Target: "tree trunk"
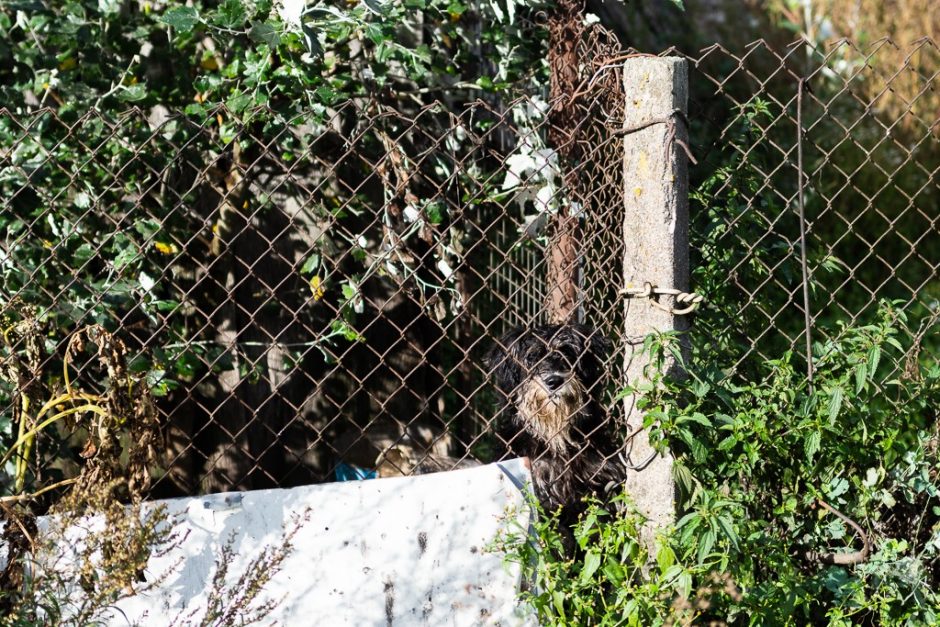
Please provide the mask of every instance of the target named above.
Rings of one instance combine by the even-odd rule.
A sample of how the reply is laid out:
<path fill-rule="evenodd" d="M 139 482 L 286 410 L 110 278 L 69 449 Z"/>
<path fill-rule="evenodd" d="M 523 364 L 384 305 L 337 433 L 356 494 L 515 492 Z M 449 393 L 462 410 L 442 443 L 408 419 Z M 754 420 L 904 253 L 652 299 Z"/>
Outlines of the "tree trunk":
<path fill-rule="evenodd" d="M 550 231 L 550 240 L 547 252 L 547 293 L 546 312 L 550 322 L 563 323 L 571 321 L 576 317 L 578 302 L 578 280 L 579 258 L 577 243 L 579 239 L 579 218 L 571 213 L 574 207 L 580 207 L 578 179 L 576 169 L 579 155 L 576 137 L 578 122 L 576 107 L 571 97 L 576 93 L 579 82 L 579 47 L 583 32 L 583 0 L 560 0 L 550 14 L 548 22 L 549 34 L 550 100 L 548 140 L 558 155 L 564 184 Z"/>

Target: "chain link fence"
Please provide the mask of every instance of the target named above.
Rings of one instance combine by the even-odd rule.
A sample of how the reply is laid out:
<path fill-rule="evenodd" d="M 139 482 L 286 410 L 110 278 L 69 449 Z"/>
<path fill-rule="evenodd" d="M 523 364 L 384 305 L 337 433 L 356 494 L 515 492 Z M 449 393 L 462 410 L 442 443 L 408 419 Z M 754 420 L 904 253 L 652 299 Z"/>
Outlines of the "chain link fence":
<path fill-rule="evenodd" d="M 161 495 L 296 485 L 362 473 L 399 474 L 431 459 L 444 469 L 467 459 L 493 460 L 508 448 L 491 429 L 498 416 L 481 356 L 505 330 L 549 320 L 560 269 L 575 285 L 574 317 L 614 340 L 608 380 L 595 383 L 599 395 L 622 387 L 623 193 L 622 107 L 631 104 L 620 79 L 630 55 L 599 39 L 585 44 L 596 52 L 568 106 L 576 108 L 575 124 L 549 129 L 551 103 L 532 95 L 510 102 L 482 99 L 455 110 L 445 101 L 416 101 L 412 110 L 391 109 L 377 96 L 322 107 L 295 120 L 247 103 L 222 109 L 130 110 L 121 115 L 0 111 L 1 295 L 5 361 L 0 429 L 11 442 L 38 419 L 30 410 L 71 380 L 103 381 L 103 373 L 77 359 L 62 367 L 70 333 L 91 323 L 116 331 L 130 349 L 130 368 L 153 389 L 165 438 L 152 492 Z M 844 41 L 826 48 L 802 44 L 780 48 L 758 41 L 740 53 L 713 46 L 690 56 L 690 91 L 692 286 L 709 300 L 694 322 L 694 337 L 733 351 L 738 367 L 788 349 L 801 350 L 808 318 L 812 339 L 823 342 L 842 323 L 859 321 L 884 299 L 898 299 L 915 332 L 936 319 L 940 294 L 938 91 L 939 54 L 936 43 L 925 39 L 905 48 L 884 40 L 863 49 Z M 82 454 L 81 445 L 44 428 L 23 460 L 36 480 L 68 476 Z M 806 249 L 800 246 L 800 206 L 805 215 Z M 613 422 L 619 419 L 618 403 L 607 403 Z M 804 309 L 804 250 L 809 309 Z"/>
<path fill-rule="evenodd" d="M 782 348 L 802 351 L 803 335 L 823 344 L 844 325 L 870 319 L 881 302 L 896 301 L 896 309 L 907 314 L 909 331 L 920 339 L 938 315 L 940 249 L 937 176 L 940 165 L 940 105 L 935 92 L 940 59 L 936 42 L 926 38 L 903 47 L 885 38 L 863 47 L 843 40 L 826 47 L 802 43 L 776 48 L 760 40 L 736 54 L 714 45 L 693 58 L 696 96 L 690 105 L 694 144 L 701 158 L 693 171 L 694 282 L 711 296 L 711 307 L 721 311 L 700 330 L 713 338 L 742 345 L 739 360 L 780 354 Z M 936 347 L 924 351 L 916 341 L 923 358 L 936 360 Z M 800 234 L 801 212 L 805 236 Z"/>

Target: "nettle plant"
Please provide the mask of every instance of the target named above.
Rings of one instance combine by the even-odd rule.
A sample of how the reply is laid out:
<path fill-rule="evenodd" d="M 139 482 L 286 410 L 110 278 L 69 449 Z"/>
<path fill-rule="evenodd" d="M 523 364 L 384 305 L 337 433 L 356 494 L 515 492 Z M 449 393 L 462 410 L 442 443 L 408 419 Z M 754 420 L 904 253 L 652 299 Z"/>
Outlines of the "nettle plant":
<path fill-rule="evenodd" d="M 551 516 L 536 525 L 538 542 L 515 545 L 509 556 L 521 562 L 534 585 L 527 595 L 546 624 L 656 625 L 718 619 L 734 624 L 935 624 L 940 610 L 940 436 L 937 409 L 940 398 L 940 364 L 918 350 L 925 333 L 905 334 L 907 320 L 898 303 L 883 302 L 871 324 L 840 325 L 831 339 L 814 344 L 815 379 L 810 384 L 802 362 L 789 352 L 760 362 L 751 376 L 692 360 L 684 365 L 688 376 L 679 382 L 662 376 L 660 366 L 682 357 L 677 335 L 650 336 L 645 347 L 651 357 L 650 382 L 635 390 L 644 394 L 641 402 L 652 436 L 675 456 L 681 508 L 677 523 L 658 538 L 655 561 L 640 540 L 641 517 L 628 504 L 594 505 L 573 530 L 582 550 L 576 559 L 558 559 L 559 532 Z"/>

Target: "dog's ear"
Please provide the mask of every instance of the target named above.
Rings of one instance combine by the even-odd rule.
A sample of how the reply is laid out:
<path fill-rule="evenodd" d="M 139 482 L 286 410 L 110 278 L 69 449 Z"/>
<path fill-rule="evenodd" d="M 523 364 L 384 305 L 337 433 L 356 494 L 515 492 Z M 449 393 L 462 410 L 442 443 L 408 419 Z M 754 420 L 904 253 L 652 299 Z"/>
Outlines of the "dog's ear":
<path fill-rule="evenodd" d="M 510 394 L 521 382 L 522 370 L 515 354 L 518 350 L 517 342 L 525 330 L 521 326 L 510 331 L 497 340 L 484 357 L 484 363 L 497 388 L 505 394 Z"/>

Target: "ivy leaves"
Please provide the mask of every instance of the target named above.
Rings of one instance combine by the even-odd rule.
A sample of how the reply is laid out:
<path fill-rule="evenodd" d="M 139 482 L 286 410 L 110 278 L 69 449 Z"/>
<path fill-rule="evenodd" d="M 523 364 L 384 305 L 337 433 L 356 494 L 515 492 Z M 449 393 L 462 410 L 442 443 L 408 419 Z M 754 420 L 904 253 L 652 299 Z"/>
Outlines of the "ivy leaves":
<path fill-rule="evenodd" d="M 176 6 L 169 9 L 158 19 L 163 23 L 182 34 L 189 33 L 200 21 L 199 12 L 197 8 L 190 6 Z"/>

